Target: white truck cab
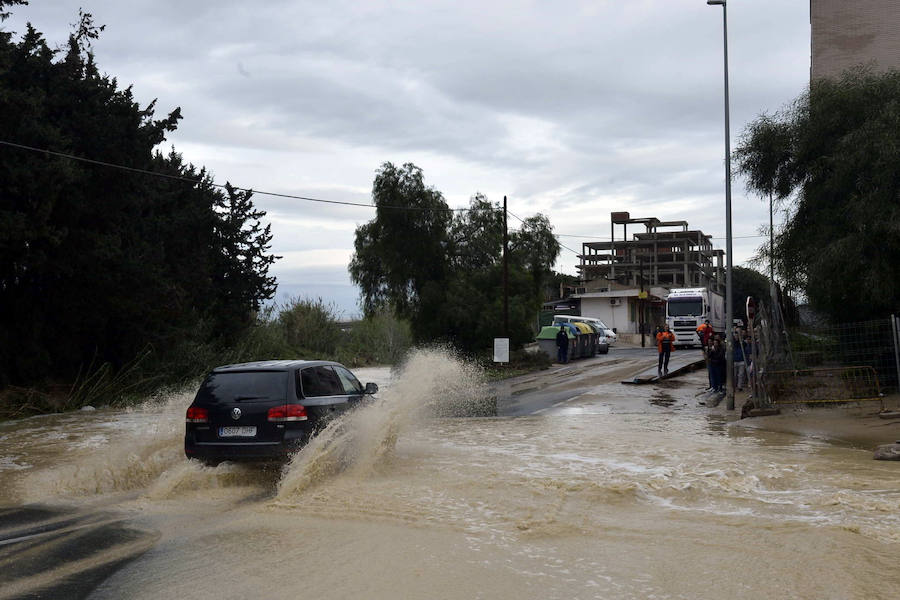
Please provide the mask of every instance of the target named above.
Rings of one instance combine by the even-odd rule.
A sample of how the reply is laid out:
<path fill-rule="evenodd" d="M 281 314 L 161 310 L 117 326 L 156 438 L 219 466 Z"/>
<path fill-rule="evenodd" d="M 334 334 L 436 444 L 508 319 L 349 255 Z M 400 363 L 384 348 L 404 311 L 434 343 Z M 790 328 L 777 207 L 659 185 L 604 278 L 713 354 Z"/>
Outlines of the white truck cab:
<path fill-rule="evenodd" d="M 666 322 L 676 338 L 675 346 L 686 346 L 699 345 L 699 339 L 696 333 L 697 327 L 708 319 L 713 330 L 720 333 L 724 331 L 725 317 L 724 297 L 706 288 L 678 288 L 671 290 L 666 299 Z"/>

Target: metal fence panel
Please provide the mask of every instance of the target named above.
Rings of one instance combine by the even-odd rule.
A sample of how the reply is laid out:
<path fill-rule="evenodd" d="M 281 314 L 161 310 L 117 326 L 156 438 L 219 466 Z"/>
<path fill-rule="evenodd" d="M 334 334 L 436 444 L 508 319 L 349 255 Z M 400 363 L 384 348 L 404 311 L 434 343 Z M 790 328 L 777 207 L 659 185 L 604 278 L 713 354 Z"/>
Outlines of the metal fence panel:
<path fill-rule="evenodd" d="M 835 402 L 883 400 L 877 372 L 870 365 L 860 367 L 826 367 L 822 368 L 772 371 L 765 373 L 762 378 L 762 384 L 768 397 L 773 404 L 814 403 L 828 403 Z"/>
<path fill-rule="evenodd" d="M 843 324 L 813 328 L 799 328 L 792 330 L 790 338 L 794 369 L 811 369 L 827 367 L 872 367 L 883 387 L 896 390 L 898 386 L 898 376 L 896 367 L 895 340 L 896 331 L 894 319 L 889 318 L 863 322 Z"/>
<path fill-rule="evenodd" d="M 893 317 L 862 322 L 822 326 L 785 328 L 779 311 L 758 300 L 756 315 L 752 321 L 753 347 L 753 395 L 757 405 L 799 402 L 829 402 L 880 399 L 883 391 L 900 391 L 900 318 Z"/>

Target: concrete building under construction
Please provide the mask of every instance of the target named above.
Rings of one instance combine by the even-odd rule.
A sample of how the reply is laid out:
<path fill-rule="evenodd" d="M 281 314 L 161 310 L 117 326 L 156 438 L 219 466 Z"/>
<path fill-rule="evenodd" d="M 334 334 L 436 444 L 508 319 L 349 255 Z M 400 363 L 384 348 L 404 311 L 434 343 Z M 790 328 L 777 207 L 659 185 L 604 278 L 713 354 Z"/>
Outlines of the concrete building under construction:
<path fill-rule="evenodd" d="M 713 247 L 711 236 L 689 228 L 687 221 L 662 221 L 654 217 L 633 219 L 628 212 L 612 212 L 611 217 L 610 241 L 583 242 L 578 268 L 581 284 L 572 298 L 580 300 L 580 315 L 599 318 L 622 333 L 639 334 L 643 323 L 645 333 L 651 331 L 656 324 L 664 322 L 666 294 L 673 288 L 705 288 L 724 295 L 725 277 L 723 263 L 724 251 Z M 629 240 L 629 225 L 636 229 Z M 621 225 L 621 235 L 617 240 L 616 229 Z"/>

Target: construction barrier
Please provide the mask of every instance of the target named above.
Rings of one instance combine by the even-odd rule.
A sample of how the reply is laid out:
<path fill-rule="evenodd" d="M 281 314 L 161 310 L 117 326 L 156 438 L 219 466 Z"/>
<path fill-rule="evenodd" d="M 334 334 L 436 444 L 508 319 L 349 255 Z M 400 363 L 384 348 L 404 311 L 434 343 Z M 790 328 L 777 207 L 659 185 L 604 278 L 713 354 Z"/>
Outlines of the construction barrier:
<path fill-rule="evenodd" d="M 761 381 L 767 398 L 772 404 L 828 403 L 839 402 L 882 401 L 883 397 L 875 369 L 870 366 L 855 366 L 851 367 L 830 367 L 790 370 L 779 370 L 762 373 Z"/>

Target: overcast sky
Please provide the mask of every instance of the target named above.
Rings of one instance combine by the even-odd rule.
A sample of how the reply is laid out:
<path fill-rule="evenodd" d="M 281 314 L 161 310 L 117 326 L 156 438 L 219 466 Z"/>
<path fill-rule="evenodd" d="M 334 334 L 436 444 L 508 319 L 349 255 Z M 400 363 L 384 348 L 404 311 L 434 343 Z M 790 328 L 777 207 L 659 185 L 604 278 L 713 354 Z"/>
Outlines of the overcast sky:
<path fill-rule="evenodd" d="M 409 1 L 310 1 L 32 0 L 31 6 L 17 7 L 3 29 L 21 32 L 28 20 L 54 45 L 63 43 L 81 7 L 107 28 L 93 47 L 101 69 L 128 86 L 143 105 L 157 98 L 158 116 L 180 106 L 184 119 L 168 141 L 190 162 L 210 168 L 217 182 L 268 191 L 368 203 L 373 177 L 381 162 L 414 163 L 423 169 L 426 183 L 441 191 L 451 206 L 465 206 L 476 191 L 497 202 L 507 195 L 511 212 L 523 218 L 541 212 L 549 217 L 562 243 L 577 252 L 588 236 L 609 236 L 609 212 L 629 211 L 632 216 L 688 220 L 691 226 L 716 236 L 716 246 L 725 248 L 723 60 L 722 9 L 698 0 L 596 0 L 589 2 Z M 728 7 L 732 148 L 751 119 L 783 107 L 803 91 L 809 79 L 809 0 L 731 0 Z M 331 206 L 256 195 L 255 204 L 266 211 L 274 231 L 273 251 L 284 257 L 273 269 L 284 293 L 324 297 L 346 316 L 355 315 L 358 293 L 346 275 L 356 227 L 373 217 L 373 209 Z M 757 229 L 768 222 L 768 204 L 733 183 L 734 262 L 742 265 L 761 242 Z M 575 275 L 576 253 L 563 249 L 557 269 Z"/>

